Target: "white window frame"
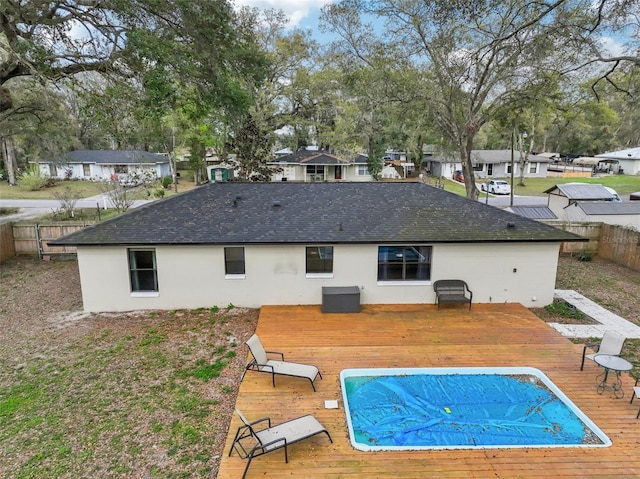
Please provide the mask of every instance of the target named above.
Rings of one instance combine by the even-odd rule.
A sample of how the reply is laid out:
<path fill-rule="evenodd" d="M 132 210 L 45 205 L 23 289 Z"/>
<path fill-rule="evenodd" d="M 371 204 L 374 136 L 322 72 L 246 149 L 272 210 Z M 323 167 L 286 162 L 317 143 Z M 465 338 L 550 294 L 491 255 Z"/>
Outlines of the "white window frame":
<path fill-rule="evenodd" d="M 356 176 L 370 176 L 369 167 L 368 165 L 357 165 L 356 174 Z"/>
<path fill-rule="evenodd" d="M 378 246 L 377 255 L 377 285 L 403 285 L 414 284 L 419 285 L 430 284 L 431 280 L 431 272 L 433 261 L 433 246 L 429 245 L 424 245 L 405 244 L 401 245 L 382 245 Z M 412 249 L 421 256 L 425 252 L 427 261 L 421 262 L 407 261 L 407 255 L 405 251 L 401 251 L 396 254 L 397 258 L 393 259 L 387 257 L 390 251 L 403 250 Z M 408 271 L 408 267 L 412 268 L 414 267 L 419 268 L 426 266 L 426 278 L 407 277 Z M 402 278 L 385 278 L 380 276 L 385 276 L 391 273 L 393 277 L 398 266 L 401 266 L 401 274 Z M 386 248 L 385 252 L 380 248 Z M 384 252 L 385 257 L 381 258 Z"/>
<path fill-rule="evenodd" d="M 135 297 L 155 297 L 159 295 L 159 285 L 156 252 L 154 248 L 129 248 L 127 251 L 128 266 L 129 270 L 130 288 L 131 295 Z M 137 272 L 145 272 L 148 271 L 153 271 L 153 289 L 140 289 L 140 279 Z M 136 253 L 140 252 L 152 252 L 152 267 L 138 267 L 136 263 L 137 262 Z"/>
<path fill-rule="evenodd" d="M 246 269 L 245 248 L 241 246 L 231 246 L 229 247 L 224 247 L 224 257 L 225 279 L 246 279 Z M 237 253 L 241 252 L 242 259 L 229 258 L 233 253 Z M 236 266 L 240 264 L 240 261 L 242 266 L 242 272 L 235 272 Z M 232 269 L 235 271 L 230 272 L 230 269 Z"/>
<path fill-rule="evenodd" d="M 322 245 L 320 246 L 309 246 L 305 247 L 305 270 L 306 278 L 333 278 L 334 276 L 333 272 L 334 258 L 334 246 Z M 330 260 L 330 271 L 309 271 L 309 262 L 310 254 L 313 255 L 315 249 L 315 252 L 323 262 Z M 331 258 L 323 258 L 322 255 L 328 253 Z M 326 249 L 330 249 L 329 253 Z"/>

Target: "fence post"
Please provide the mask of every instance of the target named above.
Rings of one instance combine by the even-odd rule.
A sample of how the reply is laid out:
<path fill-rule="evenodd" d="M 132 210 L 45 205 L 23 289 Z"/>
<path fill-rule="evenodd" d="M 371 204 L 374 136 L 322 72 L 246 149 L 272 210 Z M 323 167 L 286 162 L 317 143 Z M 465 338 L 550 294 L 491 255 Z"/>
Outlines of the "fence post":
<path fill-rule="evenodd" d="M 37 244 L 38 252 L 39 259 L 42 259 L 43 255 L 43 247 L 42 249 L 40 230 L 39 224 L 36 223 L 34 226 L 35 230 L 36 244 Z"/>

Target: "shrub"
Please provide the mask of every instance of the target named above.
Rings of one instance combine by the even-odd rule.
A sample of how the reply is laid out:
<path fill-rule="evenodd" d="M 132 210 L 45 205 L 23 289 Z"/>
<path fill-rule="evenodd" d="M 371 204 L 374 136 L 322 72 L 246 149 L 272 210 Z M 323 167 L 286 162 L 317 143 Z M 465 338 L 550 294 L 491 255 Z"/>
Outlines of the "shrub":
<path fill-rule="evenodd" d="M 563 317 L 575 319 L 583 319 L 587 316 L 585 314 L 578 310 L 573 306 L 569 304 L 564 301 L 555 301 L 551 304 L 547 305 L 544 309 L 549 312 L 557 314 Z"/>
<path fill-rule="evenodd" d="M 172 179 L 170 176 L 166 176 L 162 178 L 162 185 L 164 189 L 168 189 L 168 188 L 172 183 L 173 180 Z"/>
<path fill-rule="evenodd" d="M 49 177 L 42 174 L 40 170 L 39 165 L 31 165 L 20 177 L 18 181 L 18 185 L 30 191 L 36 191 L 40 190 L 46 186 L 49 182 Z"/>
<path fill-rule="evenodd" d="M 67 218 L 74 218 L 75 206 L 80 197 L 78 193 L 73 191 L 69 186 L 65 186 L 63 190 L 53 193 L 53 197 L 60 202 L 60 208 L 62 213 L 63 211 Z"/>
<path fill-rule="evenodd" d="M 584 249 L 586 250 L 583 250 L 578 254 L 577 259 L 580 261 L 591 261 L 593 256 L 593 252 L 590 250 Z"/>

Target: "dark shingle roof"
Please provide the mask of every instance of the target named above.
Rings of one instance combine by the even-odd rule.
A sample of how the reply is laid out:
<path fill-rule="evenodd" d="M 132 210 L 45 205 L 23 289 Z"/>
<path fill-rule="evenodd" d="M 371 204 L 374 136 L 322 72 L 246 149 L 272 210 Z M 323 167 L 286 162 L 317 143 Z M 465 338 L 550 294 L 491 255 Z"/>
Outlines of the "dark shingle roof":
<path fill-rule="evenodd" d="M 581 241 L 581 237 L 532 220 L 419 183 L 280 183 L 246 183 L 231 182 L 212 184 L 163 200 L 151 203 L 104 222 L 71 234 L 49 243 L 55 245 L 249 244 L 396 243 L 544 242 Z"/>
<path fill-rule="evenodd" d="M 61 159 L 57 160 L 69 163 L 84 163 L 107 164 L 145 164 L 168 163 L 169 159 L 162 155 L 140 150 L 76 150 L 66 153 Z"/>

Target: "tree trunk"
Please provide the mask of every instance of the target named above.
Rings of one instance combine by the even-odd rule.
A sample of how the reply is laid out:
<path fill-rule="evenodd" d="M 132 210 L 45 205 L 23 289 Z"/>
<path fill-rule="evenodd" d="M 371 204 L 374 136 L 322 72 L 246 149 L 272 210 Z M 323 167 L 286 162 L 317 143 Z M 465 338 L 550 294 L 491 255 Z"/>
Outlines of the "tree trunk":
<path fill-rule="evenodd" d="M 468 133 L 467 134 L 465 143 L 461 150 L 463 171 L 466 193 L 466 197 L 473 200 L 478 200 L 479 196 L 479 191 L 476 185 L 471 154 L 473 147 L 473 135 Z"/>
<path fill-rule="evenodd" d="M 1 144 L 2 150 L 2 154 L 4 161 L 5 168 L 7 172 L 9 185 L 14 186 L 16 182 L 17 163 L 14 150 L 13 141 L 11 137 L 4 137 Z"/>
<path fill-rule="evenodd" d="M 532 125 L 530 134 L 524 136 L 520 133 L 519 138 L 520 162 L 519 182 L 518 185 L 521 186 L 525 186 L 525 179 L 526 169 L 529 162 L 529 153 L 533 150 L 534 138 L 534 126 Z M 528 140 L 529 145 L 525 148 L 525 140 Z"/>

